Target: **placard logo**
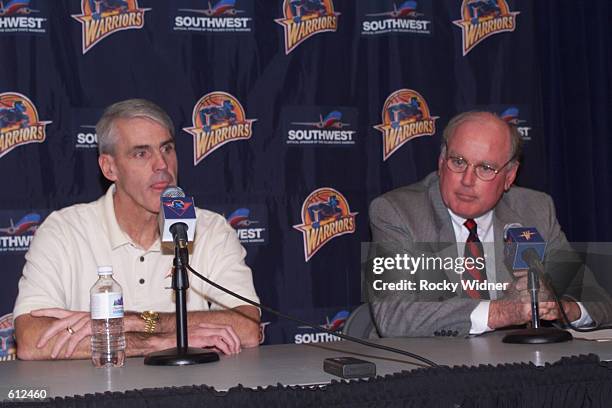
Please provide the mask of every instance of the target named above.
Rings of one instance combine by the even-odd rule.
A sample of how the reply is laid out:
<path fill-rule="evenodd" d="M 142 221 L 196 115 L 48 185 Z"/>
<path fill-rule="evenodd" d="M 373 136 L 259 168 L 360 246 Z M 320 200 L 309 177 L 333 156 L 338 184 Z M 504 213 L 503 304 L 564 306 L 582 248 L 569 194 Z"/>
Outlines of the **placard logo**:
<path fill-rule="evenodd" d="M 20 146 L 31 143 L 43 143 L 46 138 L 46 126 L 52 121 L 40 121 L 37 110 L 33 103 L 25 96 L 19 93 L 8 92 L 0 94 L 0 157 L 2 157 L 12 150 Z"/>
<path fill-rule="evenodd" d="M 266 234 L 267 228 L 263 226 L 259 219 L 253 219 L 250 208 L 238 208 L 230 214 L 227 218 L 228 223 L 234 228 L 239 239 L 242 244 L 260 244 L 266 242 Z"/>
<path fill-rule="evenodd" d="M 196 165 L 215 150 L 230 142 L 249 139 L 252 135 L 252 125 L 258 119 L 247 119 L 246 114 L 241 104 L 234 96 L 224 92 L 213 92 L 203 96 L 195 105 L 192 116 L 193 126 L 182 129 L 194 136 L 194 165 Z"/>
<path fill-rule="evenodd" d="M 356 134 L 356 124 L 349 123 L 343 120 L 343 113 L 339 110 L 334 110 L 324 115 L 319 111 L 319 120 L 306 122 L 298 121 L 292 121 L 288 130 L 287 129 L 286 143 L 294 145 L 355 145 L 354 135 Z M 309 119 L 314 119 L 314 115 L 305 109 L 299 110 L 300 118 L 305 117 Z"/>
<path fill-rule="evenodd" d="M 3 217 L 3 219 L 9 219 L 7 226 L 6 222 L 3 227 L 0 227 L 0 252 L 4 252 L 27 251 L 35 233 L 42 220 L 42 218 L 40 214 L 32 212 L 20 217 L 16 223 L 15 223 L 13 218 L 14 212 L 9 212 L 9 217 Z"/>
<path fill-rule="evenodd" d="M 98 139 L 97 134 L 95 130 L 95 125 L 80 125 L 80 128 L 77 133 L 76 138 L 75 148 L 80 149 L 98 149 Z"/>
<path fill-rule="evenodd" d="M 359 213 L 350 211 L 348 202 L 342 194 L 336 190 L 327 187 L 323 187 L 312 192 L 303 203 L 301 212 L 302 224 L 292 226 L 303 233 L 305 262 L 309 261 L 320 248 L 332 239 L 345 234 L 354 233 L 356 229 L 356 225 L 355 216 Z"/>
<path fill-rule="evenodd" d="M 177 15 L 174 19 L 173 31 L 183 31 L 207 33 L 243 33 L 252 31 L 252 17 L 248 16 L 249 11 L 237 7 L 236 0 L 218 0 L 215 2 L 208 1 L 208 8 L 179 8 L 178 11 L 189 15 Z M 246 0 L 241 0 L 243 4 Z M 251 2 L 247 4 L 251 7 Z"/>
<path fill-rule="evenodd" d="M 435 122 L 438 116 L 431 116 L 429 108 L 424 98 L 416 91 L 409 89 L 401 89 L 392 93 L 386 100 L 383 106 L 382 113 L 382 123 L 373 127 L 382 133 L 383 141 L 383 161 L 385 161 L 403 145 L 410 140 L 422 136 L 429 136 L 434 135 L 436 131 Z"/>
<path fill-rule="evenodd" d="M 39 10 L 34 10 L 29 7 L 30 3 L 30 0 L 7 0 L 3 1 L 0 1 L 0 16 L 23 15 L 27 15 L 31 13 L 35 13 Z"/>
<path fill-rule="evenodd" d="M 475 46 L 485 39 L 497 33 L 514 31 L 516 27 L 516 16 L 521 12 L 511 12 L 506 1 L 507 0 L 463 0 L 461 8 L 461 13 L 462 19 L 452 22 L 462 29 L 462 38 L 463 56 L 467 55 Z"/>
<path fill-rule="evenodd" d="M 530 134 L 532 127 L 527 123 L 528 121 L 520 116 L 520 112 L 518 106 L 510 106 L 502 111 L 499 116 L 504 120 L 517 128 L 517 130 L 524 140 L 527 141 L 531 140 L 531 136 Z"/>
<path fill-rule="evenodd" d="M 30 6 L 30 0 L 0 0 L 0 33 L 37 33 L 39 34 L 47 32 L 44 24 L 47 20 L 47 18 L 31 16 L 40 14 L 40 10 L 35 9 Z"/>
<path fill-rule="evenodd" d="M 338 25 L 338 17 L 340 13 L 334 11 L 333 0 L 284 0 L 283 5 L 284 18 L 276 19 L 277 23 L 283 26 L 284 30 L 285 44 L 285 53 L 288 54 L 304 41 L 316 34 L 324 32 L 336 32 Z"/>
<path fill-rule="evenodd" d="M 71 108 L 72 113 L 71 118 L 71 133 L 75 149 L 82 150 L 98 150 L 98 138 L 95 125 L 101 116 L 104 110 L 97 108 L 91 108 L 75 107 L 77 106 Z"/>
<path fill-rule="evenodd" d="M 180 198 L 176 198 L 168 201 L 163 201 L 164 206 L 178 217 L 182 217 L 188 210 L 193 204 L 192 202 L 186 201 Z"/>
<path fill-rule="evenodd" d="M 381 9 L 385 11 L 366 13 L 362 24 L 362 35 L 370 35 L 395 33 L 431 34 L 432 21 L 426 17 L 426 14 L 420 10 L 420 3 L 424 3 L 423 1 L 419 2 L 415 0 L 402 0 L 398 2 L 394 1 L 385 4 L 390 5 Z M 376 0 L 370 4 L 380 11 L 383 2 Z M 429 6 L 427 11 L 430 11 L 431 7 L 430 3 L 425 3 Z"/>
<path fill-rule="evenodd" d="M 321 331 L 316 332 L 312 331 L 315 330 L 309 326 L 298 326 L 299 329 L 308 331 L 305 333 L 298 333 L 294 335 L 294 344 L 302 344 L 315 343 L 339 341 L 341 338 L 330 333 Z M 347 310 L 341 310 L 330 319 L 327 315 L 325 321 L 321 326 L 332 331 L 339 331 L 343 328 L 346 321 L 350 314 Z"/>
<path fill-rule="evenodd" d="M 82 54 L 86 53 L 101 40 L 117 32 L 130 29 L 141 29 L 144 25 L 144 13 L 152 9 L 147 9 L 139 8 L 137 0 L 81 0 L 81 10 L 82 14 L 71 16 L 82 24 Z"/>

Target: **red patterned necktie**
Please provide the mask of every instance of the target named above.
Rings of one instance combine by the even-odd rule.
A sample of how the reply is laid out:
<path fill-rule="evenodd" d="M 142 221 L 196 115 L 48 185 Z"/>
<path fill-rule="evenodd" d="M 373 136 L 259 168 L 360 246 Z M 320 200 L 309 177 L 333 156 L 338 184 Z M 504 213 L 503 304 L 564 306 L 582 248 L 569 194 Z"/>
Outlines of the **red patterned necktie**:
<path fill-rule="evenodd" d="M 464 226 L 469 230 L 469 235 L 467 239 L 464 252 L 464 256 L 466 260 L 471 258 L 472 262 L 468 263 L 475 267 L 469 268 L 466 265 L 466 269 L 462 276 L 463 281 L 469 281 L 482 282 L 486 280 L 486 268 L 480 269 L 476 267 L 479 263 L 475 262 L 476 258 L 484 259 L 484 253 L 483 246 L 477 234 L 477 223 L 472 219 L 468 219 L 464 222 Z M 471 298 L 478 299 L 490 299 L 488 290 L 469 289 L 467 282 L 464 285 L 465 291 Z"/>

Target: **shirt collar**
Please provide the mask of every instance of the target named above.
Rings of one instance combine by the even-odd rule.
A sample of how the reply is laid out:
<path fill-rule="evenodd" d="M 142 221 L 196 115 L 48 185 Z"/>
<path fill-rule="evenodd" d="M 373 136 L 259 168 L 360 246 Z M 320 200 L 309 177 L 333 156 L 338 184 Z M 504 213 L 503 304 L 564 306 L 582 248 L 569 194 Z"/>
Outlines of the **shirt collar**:
<path fill-rule="evenodd" d="M 478 217 L 474 219 L 477 225 L 477 231 L 479 237 L 485 237 L 493 225 L 493 209 Z M 448 207 L 448 211 L 451 217 L 452 221 L 454 225 L 460 227 L 457 229 L 461 230 L 465 229 L 464 223 L 467 219 L 459 216 L 453 212 Z"/>
<path fill-rule="evenodd" d="M 104 221 L 108 229 L 111 246 L 113 250 L 125 245 L 130 244 L 138 248 L 138 245 L 134 244 L 128 235 L 122 230 L 117 221 L 114 206 L 114 196 L 116 188 L 114 183 L 112 184 L 107 191 L 105 195 L 102 199 L 103 212 L 104 216 Z M 149 248 L 147 252 L 160 251 L 160 239 L 158 238 L 154 244 Z"/>

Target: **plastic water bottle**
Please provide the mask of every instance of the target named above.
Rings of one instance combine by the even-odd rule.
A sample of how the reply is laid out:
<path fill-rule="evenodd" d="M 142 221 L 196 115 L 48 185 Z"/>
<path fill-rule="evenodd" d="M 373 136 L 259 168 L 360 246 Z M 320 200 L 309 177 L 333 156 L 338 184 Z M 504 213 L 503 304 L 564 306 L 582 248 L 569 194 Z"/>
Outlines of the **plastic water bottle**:
<path fill-rule="evenodd" d="M 122 367 L 125 359 L 125 349 L 126 345 L 123 324 L 123 300 L 121 287 L 112 277 L 113 270 L 111 266 L 101 266 L 97 268 L 99 278 L 90 291 L 90 302 L 92 333 L 91 342 L 92 360 L 95 367 Z"/>

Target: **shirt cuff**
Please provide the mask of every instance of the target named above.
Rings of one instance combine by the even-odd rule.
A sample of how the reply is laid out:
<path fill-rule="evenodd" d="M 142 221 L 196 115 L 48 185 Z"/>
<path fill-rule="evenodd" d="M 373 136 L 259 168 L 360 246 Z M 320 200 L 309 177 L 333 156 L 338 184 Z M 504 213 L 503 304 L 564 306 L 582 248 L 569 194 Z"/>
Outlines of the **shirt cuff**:
<path fill-rule="evenodd" d="M 572 322 L 572 325 L 579 328 L 581 327 L 590 326 L 594 323 L 590 315 L 583 305 L 582 302 L 576 302 L 580 309 L 581 313 L 580 318 Z"/>
<path fill-rule="evenodd" d="M 477 335 L 483 333 L 494 330 L 487 326 L 488 318 L 490 301 L 481 301 L 472 312 L 470 315 L 471 325 L 469 333 L 471 335 Z"/>

